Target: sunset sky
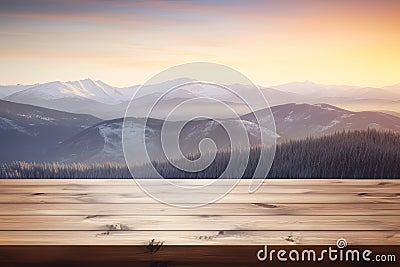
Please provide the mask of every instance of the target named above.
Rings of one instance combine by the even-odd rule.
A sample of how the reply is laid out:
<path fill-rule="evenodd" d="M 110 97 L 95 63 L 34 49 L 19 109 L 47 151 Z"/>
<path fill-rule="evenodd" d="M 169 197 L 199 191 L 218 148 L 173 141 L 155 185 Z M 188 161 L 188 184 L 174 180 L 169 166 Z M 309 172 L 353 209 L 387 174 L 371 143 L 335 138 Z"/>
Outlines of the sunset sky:
<path fill-rule="evenodd" d="M 191 61 L 208 61 L 226 64 L 239 70 L 259 85 L 271 85 L 294 81 L 311 80 L 318 83 L 381 86 L 400 83 L 400 1 L 392 0 L 370 1 L 353 0 L 321 1 L 304 0 L 260 1 L 123 1 L 90 0 L 56 1 L 47 0 L 31 1 L 6 0 L 0 2 L 0 84 L 35 83 L 57 80 L 66 81 L 86 78 L 99 79 L 116 86 L 125 86 L 142 83 L 156 73 L 170 66 Z"/>

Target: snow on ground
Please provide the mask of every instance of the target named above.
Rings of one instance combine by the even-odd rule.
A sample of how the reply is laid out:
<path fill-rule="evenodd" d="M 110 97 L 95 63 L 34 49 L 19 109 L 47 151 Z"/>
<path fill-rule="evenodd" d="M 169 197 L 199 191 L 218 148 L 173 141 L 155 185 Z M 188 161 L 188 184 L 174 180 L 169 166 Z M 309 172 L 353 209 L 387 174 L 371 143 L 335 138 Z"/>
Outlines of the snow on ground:
<path fill-rule="evenodd" d="M 272 129 L 267 129 L 263 127 L 259 127 L 259 125 L 255 123 L 247 121 L 242 121 L 238 123 L 243 123 L 248 133 L 253 136 L 259 136 L 260 128 L 262 129 L 263 134 L 264 134 L 268 137 L 272 137 L 279 138 L 280 136 L 276 133 L 273 132 Z"/>
<path fill-rule="evenodd" d="M 374 128 L 378 129 L 381 128 L 381 125 L 377 123 L 369 123 L 367 127 L 370 128 Z"/>
<path fill-rule="evenodd" d="M 336 111 L 338 110 L 330 107 L 324 106 L 321 104 L 314 104 L 314 106 L 316 106 L 324 110 L 332 111 Z"/>
<path fill-rule="evenodd" d="M 123 155 L 122 140 L 122 122 L 112 123 L 113 124 L 100 125 L 97 127 L 101 136 L 104 141 L 104 145 L 102 150 L 96 155 L 91 159 L 105 159 L 109 161 L 117 160 L 120 161 L 124 161 Z M 127 123 L 125 126 L 125 131 L 124 136 L 125 140 L 130 146 L 134 148 L 142 146 L 143 137 L 142 136 L 142 128 L 143 126 L 139 123 Z M 146 128 L 146 140 L 154 133 L 154 129 Z M 152 149 L 154 148 L 151 143 L 146 143 L 147 149 Z M 140 160 L 144 161 L 143 155 L 138 155 L 138 163 Z"/>
<path fill-rule="evenodd" d="M 294 120 L 294 118 L 290 115 L 289 115 L 283 119 L 285 120 L 283 121 L 288 122 L 293 122 Z"/>
<path fill-rule="evenodd" d="M 17 124 L 11 120 L 10 120 L 6 118 L 1 118 L 0 116 L 0 129 L 9 130 L 15 130 L 21 133 L 27 134 L 32 136 L 33 134 L 31 133 L 23 127 Z"/>
<path fill-rule="evenodd" d="M 294 111 L 290 111 L 289 115 L 284 118 L 284 121 L 287 122 L 293 122 L 294 121 L 294 117 L 292 116 L 293 112 Z"/>
<path fill-rule="evenodd" d="M 322 126 L 321 128 L 321 132 L 323 132 L 329 129 L 330 128 L 331 128 L 340 123 L 340 121 L 338 120 L 335 120 L 331 121 L 331 123 L 325 126 Z"/>
<path fill-rule="evenodd" d="M 55 120 L 54 118 L 46 117 L 36 114 L 21 114 L 20 113 L 16 114 L 17 116 L 26 118 L 30 119 L 34 118 L 42 120 L 48 121 L 50 122 Z"/>
<path fill-rule="evenodd" d="M 340 118 L 344 119 L 349 118 L 355 115 L 356 114 L 343 114 Z"/>

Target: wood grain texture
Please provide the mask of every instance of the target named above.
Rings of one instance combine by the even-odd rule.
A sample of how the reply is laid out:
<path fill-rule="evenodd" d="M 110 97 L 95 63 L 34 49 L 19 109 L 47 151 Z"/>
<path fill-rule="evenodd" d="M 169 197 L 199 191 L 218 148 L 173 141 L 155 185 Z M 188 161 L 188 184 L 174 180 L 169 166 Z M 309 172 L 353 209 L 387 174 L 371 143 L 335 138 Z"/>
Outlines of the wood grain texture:
<path fill-rule="evenodd" d="M 216 203 L 197 208 L 185 209 L 173 207 L 159 203 L 143 193 L 133 180 L 47 180 L 0 180 L 0 245 L 146 245 L 152 239 L 163 241 L 165 245 L 257 245 L 261 244 L 278 245 L 333 245 L 338 238 L 346 238 L 349 244 L 360 245 L 400 245 L 400 180 L 267 180 L 255 194 L 248 194 L 249 180 L 243 180 L 225 197 Z M 175 180 L 182 185 L 201 185 L 211 182 L 211 180 Z M 156 179 L 147 182 L 159 190 L 165 190 L 165 187 L 158 185 Z M 218 189 L 207 194 L 218 194 Z"/>
<path fill-rule="evenodd" d="M 271 203 L 238 203 L 233 205 L 228 203 L 216 203 L 192 209 L 181 209 L 165 205 L 160 203 L 142 204 L 126 204 L 122 203 L 114 204 L 95 204 L 91 203 L 69 204 L 26 204 L 8 204 L 4 203 L 0 205 L 0 215 L 19 215 L 30 216 L 34 215 L 55 216 L 81 215 L 83 216 L 120 215 L 124 216 L 137 215 L 177 216 L 200 215 L 218 215 L 241 216 L 269 216 L 286 215 L 297 216 L 330 215 L 341 216 L 346 215 L 357 216 L 362 215 L 366 216 L 395 215 L 399 215 L 399 204 L 391 203 L 373 203 L 375 204 L 353 203 L 350 205 L 346 203 L 331 204 L 321 203 L 289 203 L 285 204 Z"/>
<path fill-rule="evenodd" d="M 400 216 L 351 216 L 347 215 L 341 216 L 277 216 L 238 216 L 216 215 L 180 216 L 160 216 L 156 215 L 134 216 L 127 216 L 114 215 L 110 216 L 52 216 L 50 219 L 49 216 L 1 216 L 0 229 L 5 230 L 29 230 L 33 231 L 38 230 L 59 230 L 76 231 L 85 230 L 89 231 L 126 230 L 138 231 L 151 230 L 185 231 L 206 230 L 222 231 L 229 230 L 237 231 L 286 230 L 326 230 L 328 231 L 333 230 L 337 231 L 348 230 L 369 230 L 373 231 L 378 230 L 400 230 L 399 220 Z"/>
<path fill-rule="evenodd" d="M 350 245 L 400 245 L 400 231 L 292 231 L 294 230 L 286 231 L 162 231 L 158 230 L 148 231 L 134 231 L 118 230 L 116 231 L 2 231 L 0 237 L 0 245 L 111 245 L 132 245 L 147 246 L 151 240 L 163 241 L 164 246 L 189 245 L 216 245 L 220 246 L 239 245 L 329 245 L 335 245 L 338 238 L 345 238 Z"/>

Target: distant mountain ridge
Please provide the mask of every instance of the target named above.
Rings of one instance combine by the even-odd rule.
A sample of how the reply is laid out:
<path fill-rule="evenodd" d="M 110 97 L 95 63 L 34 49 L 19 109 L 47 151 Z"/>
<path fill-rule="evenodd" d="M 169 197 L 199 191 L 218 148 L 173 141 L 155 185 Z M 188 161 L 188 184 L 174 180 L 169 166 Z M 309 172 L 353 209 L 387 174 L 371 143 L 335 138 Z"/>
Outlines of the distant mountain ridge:
<path fill-rule="evenodd" d="M 298 94 L 303 95 L 314 98 L 320 98 L 337 97 L 359 99 L 370 99 L 372 98 L 390 100 L 396 99 L 400 100 L 400 90 L 395 90 L 396 87 L 400 89 L 400 85 L 396 85 L 379 88 L 371 87 L 352 86 L 344 85 L 329 85 L 319 84 L 309 81 L 305 81 L 303 82 L 293 82 L 279 85 L 270 87 L 284 92 L 289 92 Z"/>
<path fill-rule="evenodd" d="M 88 114 L 105 119 L 119 118 L 123 116 L 130 100 L 141 85 L 136 85 L 123 88 L 113 87 L 99 80 L 84 79 L 79 81 L 62 82 L 58 81 L 41 84 L 31 85 L 0 86 L 0 98 L 8 101 L 39 106 L 74 113 L 81 113 Z M 260 90 L 268 101 L 270 106 L 292 103 L 305 103 L 309 104 L 324 103 L 356 111 L 377 110 L 387 110 L 393 112 L 400 112 L 400 85 L 396 85 L 379 88 L 338 85 L 326 85 L 318 84 L 308 81 L 290 83 L 268 87 L 259 86 Z M 178 97 L 183 100 L 195 97 L 213 97 L 226 102 L 234 103 L 241 115 L 247 113 L 245 105 L 228 93 L 216 95 L 212 87 L 193 85 L 191 90 L 187 90 Z M 187 78 L 169 81 L 159 84 L 146 85 L 143 89 L 141 99 L 138 103 L 138 109 L 155 102 L 165 90 L 191 80 Z M 158 115 L 161 120 L 164 109 L 176 104 L 176 96 L 173 100 L 166 95 L 163 106 Z M 240 92 L 248 89 L 245 85 L 226 85 Z"/>
<path fill-rule="evenodd" d="M 14 100 L 29 102 L 29 98 L 34 98 L 32 99 L 40 98 L 44 100 L 52 100 L 75 97 L 80 98 L 85 98 L 105 104 L 116 104 L 124 101 L 131 96 L 130 95 L 129 88 L 115 88 L 101 81 L 96 81 L 89 79 L 83 79 L 85 80 L 64 82 L 57 81 L 41 84 L 37 84 L 6 96 L 5 98 L 11 101 Z"/>
<path fill-rule="evenodd" d="M 297 139 L 309 136 L 315 136 L 328 135 L 339 131 L 346 130 L 352 131 L 365 129 L 369 128 L 390 130 L 395 131 L 400 131 L 400 118 L 395 116 L 380 112 L 354 112 L 326 104 L 303 104 L 289 103 L 272 107 L 271 109 L 275 120 L 277 133 L 282 137 L 288 139 Z M 246 114 L 240 118 L 254 122 L 254 116 L 251 114 Z"/>

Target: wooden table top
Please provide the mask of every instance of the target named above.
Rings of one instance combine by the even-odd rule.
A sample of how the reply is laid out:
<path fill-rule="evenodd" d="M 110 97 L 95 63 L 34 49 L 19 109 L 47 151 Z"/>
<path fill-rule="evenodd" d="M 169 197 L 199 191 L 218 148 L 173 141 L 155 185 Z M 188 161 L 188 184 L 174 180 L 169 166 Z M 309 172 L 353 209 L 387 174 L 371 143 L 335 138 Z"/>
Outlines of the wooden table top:
<path fill-rule="evenodd" d="M 255 194 L 248 194 L 248 180 L 242 180 L 232 192 L 217 202 L 198 208 L 177 208 L 160 203 L 146 195 L 136 184 L 134 180 L 48 180 L 0 180 L 0 245 L 146 245 L 154 239 L 168 245 L 256 245 L 260 244 L 279 245 L 333 245 L 340 238 L 345 238 L 349 244 L 360 245 L 400 245 L 400 180 L 267 180 Z M 179 180 L 186 184 L 200 184 L 210 182 L 206 180 Z"/>

